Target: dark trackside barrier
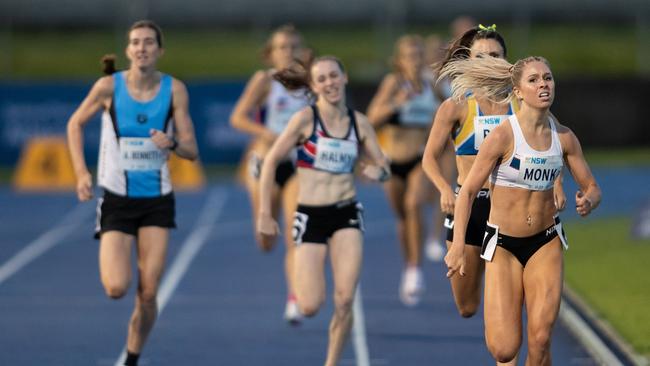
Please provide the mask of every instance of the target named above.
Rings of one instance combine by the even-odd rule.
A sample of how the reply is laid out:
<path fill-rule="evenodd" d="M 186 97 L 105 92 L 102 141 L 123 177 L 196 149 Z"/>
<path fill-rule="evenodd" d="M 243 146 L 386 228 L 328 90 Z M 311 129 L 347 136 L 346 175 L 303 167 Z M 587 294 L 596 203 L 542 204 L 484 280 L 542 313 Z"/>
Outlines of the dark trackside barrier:
<path fill-rule="evenodd" d="M 556 83 L 556 95 L 552 110 L 561 122 L 572 129 L 579 138 L 583 147 L 606 147 L 617 148 L 635 146 L 650 146 L 650 123 L 647 117 L 649 112 L 642 110 L 650 105 L 650 80 L 624 79 L 601 80 L 583 79 L 558 79 Z M 366 107 L 378 87 L 373 84 L 349 86 L 350 102 L 355 108 L 365 111 Z"/>
<path fill-rule="evenodd" d="M 650 80 L 609 80 L 567 79 L 557 81 L 557 93 L 552 110 L 561 122 L 575 131 L 584 147 L 609 147 L 650 146 L 650 125 L 642 110 L 650 100 Z M 0 165 L 15 165 L 23 146 L 33 137 L 61 136 L 65 135 L 67 120 L 91 87 L 90 82 L 0 82 Z M 206 164 L 234 163 L 238 160 L 248 140 L 248 136 L 232 129 L 228 122 L 229 115 L 244 86 L 244 81 L 195 81 L 187 83 L 190 99 L 191 114 L 193 118 L 202 161 Z M 363 113 L 377 88 L 377 84 L 360 84 L 352 82 L 349 86 L 349 104 Z M 100 126 L 98 117 L 85 129 L 87 161 L 92 165 L 96 161 Z"/>

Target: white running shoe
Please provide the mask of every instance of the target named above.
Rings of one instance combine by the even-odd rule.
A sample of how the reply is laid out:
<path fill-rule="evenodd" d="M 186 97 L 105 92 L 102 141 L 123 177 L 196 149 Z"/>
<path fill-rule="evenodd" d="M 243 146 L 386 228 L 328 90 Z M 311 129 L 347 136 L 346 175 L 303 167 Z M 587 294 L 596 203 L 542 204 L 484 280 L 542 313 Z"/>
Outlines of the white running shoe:
<path fill-rule="evenodd" d="M 425 252 L 426 256 L 430 261 L 435 262 L 440 262 L 443 260 L 445 253 L 445 249 L 440 241 L 436 239 L 432 239 L 427 242 L 425 248 Z"/>
<path fill-rule="evenodd" d="M 405 306 L 412 307 L 418 305 L 425 288 L 424 285 L 423 275 L 419 267 L 409 266 L 403 272 L 399 291 L 400 299 Z"/>
<path fill-rule="evenodd" d="M 298 305 L 294 297 L 289 297 L 286 303 L 284 315 L 284 319 L 291 325 L 294 326 L 300 325 L 303 318 L 303 316 L 299 309 Z"/>

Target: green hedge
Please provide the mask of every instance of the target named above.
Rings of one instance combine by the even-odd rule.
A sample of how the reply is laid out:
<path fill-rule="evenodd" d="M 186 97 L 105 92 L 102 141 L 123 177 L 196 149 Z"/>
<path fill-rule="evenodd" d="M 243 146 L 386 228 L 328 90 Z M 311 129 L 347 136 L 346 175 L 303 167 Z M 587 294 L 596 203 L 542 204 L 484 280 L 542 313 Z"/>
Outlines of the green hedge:
<path fill-rule="evenodd" d="M 640 40 L 633 26 L 594 26 L 534 25 L 527 36 L 519 29 L 505 25 L 498 28 L 509 42 L 511 60 L 530 54 L 547 56 L 556 75 L 611 77 L 630 77 L 638 74 L 637 55 L 638 47 L 650 47 Z M 0 31 L 0 45 L 5 59 L 0 61 L 0 78 L 52 79 L 67 78 L 93 78 L 99 75 L 99 58 L 106 53 L 116 53 L 122 57 L 125 45 L 125 35 L 123 30 L 97 30 L 73 31 L 53 30 L 33 31 Z M 266 36 L 265 31 L 246 29 L 189 30 L 169 28 L 165 32 L 167 53 L 161 61 L 160 68 L 183 79 L 202 78 L 248 78 L 255 69 L 262 67 L 259 51 Z M 370 27 L 338 27 L 334 28 L 308 28 L 303 30 L 306 41 L 321 54 L 333 54 L 341 57 L 347 65 L 353 80 L 377 81 L 386 70 L 394 39 L 402 32 Z M 419 26 L 403 30 L 425 35 L 436 32 L 445 35 L 443 28 Z M 122 58 L 122 67 L 126 66 L 126 59 Z"/>

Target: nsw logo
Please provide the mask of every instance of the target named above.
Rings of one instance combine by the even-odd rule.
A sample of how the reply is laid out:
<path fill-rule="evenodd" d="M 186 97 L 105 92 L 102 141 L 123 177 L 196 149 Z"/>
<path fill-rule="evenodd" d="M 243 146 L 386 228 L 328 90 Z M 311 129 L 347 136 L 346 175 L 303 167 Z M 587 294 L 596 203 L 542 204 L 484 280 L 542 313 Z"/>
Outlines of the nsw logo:
<path fill-rule="evenodd" d="M 545 164 L 547 159 L 546 158 L 534 157 L 528 157 L 527 159 L 526 157 L 526 162 L 530 164 L 540 165 Z"/>
<path fill-rule="evenodd" d="M 138 114 L 136 118 L 136 119 L 138 123 L 143 124 L 147 122 L 148 118 L 149 117 L 145 114 Z"/>

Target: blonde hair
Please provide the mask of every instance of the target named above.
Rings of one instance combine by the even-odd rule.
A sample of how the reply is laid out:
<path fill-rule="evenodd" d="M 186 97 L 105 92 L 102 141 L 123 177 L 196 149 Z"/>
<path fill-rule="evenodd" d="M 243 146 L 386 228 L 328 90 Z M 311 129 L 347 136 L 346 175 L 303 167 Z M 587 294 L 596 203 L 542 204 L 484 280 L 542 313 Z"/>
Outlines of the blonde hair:
<path fill-rule="evenodd" d="M 511 64 L 504 59 L 488 56 L 450 61 L 442 69 L 438 80 L 446 78 L 451 79 L 452 98 L 456 100 L 463 100 L 469 92 L 497 103 L 508 103 L 513 96 L 513 87 L 518 86 L 522 75 L 523 69 L 528 63 L 536 61 L 543 62 L 550 68 L 550 64 L 545 58 L 538 56 L 530 56 Z"/>
<path fill-rule="evenodd" d="M 290 37 L 296 37 L 302 46 L 303 39 L 301 34 L 293 24 L 284 24 L 274 30 L 268 38 L 261 52 L 263 60 L 268 63 L 271 63 L 270 59 L 273 48 L 273 40 L 277 34 L 284 34 Z"/>
<path fill-rule="evenodd" d="M 422 48 L 424 57 L 425 46 L 423 38 L 419 35 L 415 34 L 408 34 L 402 36 L 395 42 L 393 54 L 390 59 L 390 63 L 394 71 L 399 74 L 403 74 L 404 72 L 401 65 L 399 60 L 401 55 L 402 49 L 405 46 L 414 46 Z"/>

